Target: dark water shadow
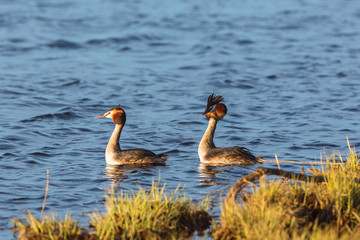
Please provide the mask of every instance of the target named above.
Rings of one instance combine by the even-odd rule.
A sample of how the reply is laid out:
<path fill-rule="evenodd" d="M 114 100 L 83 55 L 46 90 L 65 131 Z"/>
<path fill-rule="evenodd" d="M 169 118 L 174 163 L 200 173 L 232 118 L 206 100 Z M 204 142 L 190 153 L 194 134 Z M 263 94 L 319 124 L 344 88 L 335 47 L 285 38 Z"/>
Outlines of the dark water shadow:
<path fill-rule="evenodd" d="M 200 174 L 200 184 L 203 185 L 227 185 L 228 183 L 228 176 L 224 175 L 224 177 L 220 177 L 219 175 L 224 172 L 230 172 L 233 167 L 237 167 L 244 168 L 242 167 L 252 166 L 249 164 L 230 164 L 232 165 L 226 164 L 212 164 L 200 163 L 198 167 L 198 171 Z"/>
<path fill-rule="evenodd" d="M 128 178 L 126 174 L 130 173 L 133 174 L 140 171 L 141 172 L 149 172 L 151 167 L 157 166 L 159 165 L 149 164 L 143 164 L 139 165 L 106 165 L 104 173 L 106 174 L 106 178 L 110 179 L 114 184 L 117 184 L 125 182 Z"/>
<path fill-rule="evenodd" d="M 198 167 L 198 171 L 200 174 L 200 184 L 205 185 L 226 185 L 225 180 L 224 178 L 223 181 L 215 176 L 219 173 L 226 172 L 230 168 L 229 166 L 221 167 L 209 165 L 202 163 L 200 163 Z"/>

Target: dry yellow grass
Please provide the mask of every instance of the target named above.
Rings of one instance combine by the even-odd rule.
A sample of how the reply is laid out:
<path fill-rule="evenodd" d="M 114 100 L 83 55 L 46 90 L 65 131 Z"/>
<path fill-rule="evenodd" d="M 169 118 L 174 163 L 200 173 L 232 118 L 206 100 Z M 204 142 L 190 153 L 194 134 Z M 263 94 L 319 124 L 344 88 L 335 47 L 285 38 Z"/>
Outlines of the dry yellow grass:
<path fill-rule="evenodd" d="M 209 203 L 209 199 L 207 198 L 199 204 L 195 204 L 185 196 L 184 192 L 179 193 L 179 188 L 170 193 L 165 193 L 165 186 L 161 187 L 157 184 L 153 182 L 152 188 L 148 191 L 140 188 L 136 194 L 126 194 L 122 192 L 117 195 L 112 191 L 106 198 L 105 206 L 107 211 L 103 214 L 94 212 L 91 216 L 92 219 L 91 224 L 96 230 L 98 236 L 102 239 L 174 239 L 188 237 L 197 230 L 203 230 L 209 227 L 211 219 L 207 212 Z"/>
<path fill-rule="evenodd" d="M 359 182 L 360 168 L 355 149 L 349 147 L 350 152 L 344 165 L 331 165 L 330 163 L 335 160 L 335 155 L 327 157 L 327 166 L 316 171 L 312 170 L 319 177 L 323 177 L 323 182 L 299 181 L 295 178 L 285 181 L 281 179 L 270 181 L 261 177 L 258 187 L 252 187 L 252 193 L 242 193 L 241 203 L 227 203 L 222 206 L 221 213 L 221 223 L 214 230 L 214 239 L 336 239 L 340 238 L 347 239 L 358 239 L 360 232 L 360 186 Z M 338 154 L 338 160 L 343 161 L 342 157 Z"/>
<path fill-rule="evenodd" d="M 19 239 L 43 239 L 47 240 L 76 239 L 102 239 L 100 240 L 112 239 L 181 239 L 190 237 L 196 231 L 201 231 L 207 229 L 211 223 L 211 218 L 207 211 L 211 200 L 207 198 L 198 204 L 194 204 L 191 199 L 186 198 L 184 191 L 178 188 L 168 194 L 165 190 L 165 185 L 161 187 L 157 184 L 153 182 L 152 188 L 147 191 L 139 187 L 138 193 L 126 194 L 122 192 L 116 194 L 113 189 L 106 196 L 105 206 L 107 211 L 103 213 L 95 212 L 91 214 L 90 227 L 82 228 L 78 226 L 78 222 L 72 220 L 71 215 L 67 215 L 64 221 L 53 214 L 49 217 L 45 215 L 43 218 L 39 219 L 33 216 L 31 212 L 27 210 L 27 215 L 22 219 L 16 218 L 12 219 L 14 226 L 12 230 L 17 233 Z"/>
<path fill-rule="evenodd" d="M 65 221 L 53 214 L 50 216 L 45 216 L 40 220 L 35 217 L 29 210 L 26 215 L 23 219 L 16 218 L 12 219 L 14 226 L 12 230 L 18 233 L 18 239 L 23 239 L 34 240 L 41 239 L 45 240 L 76 239 L 82 239 L 84 233 L 82 229 L 78 226 L 78 222 L 72 220 L 71 214 L 65 216 Z"/>

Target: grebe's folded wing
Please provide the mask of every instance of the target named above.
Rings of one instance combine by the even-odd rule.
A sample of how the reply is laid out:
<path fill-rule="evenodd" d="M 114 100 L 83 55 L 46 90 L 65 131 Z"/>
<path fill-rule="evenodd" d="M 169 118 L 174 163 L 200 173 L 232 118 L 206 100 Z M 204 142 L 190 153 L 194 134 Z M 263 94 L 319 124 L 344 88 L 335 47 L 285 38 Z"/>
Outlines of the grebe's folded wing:
<path fill-rule="evenodd" d="M 257 162 L 257 158 L 252 154 L 250 150 L 244 147 L 228 147 L 224 148 L 215 148 L 210 150 L 208 154 L 208 157 L 213 158 L 221 158 L 226 159 L 232 161 L 236 161 L 253 162 Z"/>

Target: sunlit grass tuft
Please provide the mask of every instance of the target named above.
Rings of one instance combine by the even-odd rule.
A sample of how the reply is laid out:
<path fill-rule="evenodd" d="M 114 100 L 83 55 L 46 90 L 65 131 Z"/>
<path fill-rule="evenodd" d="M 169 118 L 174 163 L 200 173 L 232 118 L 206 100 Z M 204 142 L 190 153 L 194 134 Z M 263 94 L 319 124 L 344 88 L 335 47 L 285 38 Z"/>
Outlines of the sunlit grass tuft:
<path fill-rule="evenodd" d="M 210 202 L 209 197 L 197 204 L 194 204 L 191 199 L 186 198 L 184 191 L 177 188 L 172 192 L 168 193 L 165 190 L 165 185 L 161 187 L 157 184 L 153 182 L 151 189 L 147 191 L 140 187 L 138 192 L 132 194 L 116 193 L 113 189 L 107 194 L 105 203 L 106 213 L 95 212 L 91 214 L 90 226 L 87 228 L 80 228 L 77 221 L 73 221 L 70 214 L 66 216 L 64 221 L 52 214 L 50 217 L 44 216 L 41 220 L 33 216 L 31 212 L 27 210 L 27 215 L 22 219 L 16 218 L 12 219 L 14 226 L 12 229 L 17 234 L 19 239 L 54 239 L 58 240 L 63 239 L 149 239 L 181 239 L 189 237 L 196 231 L 201 231 L 207 229 L 211 223 L 211 217 L 207 212 Z"/>
<path fill-rule="evenodd" d="M 15 233 L 18 233 L 18 239 L 26 239 L 30 240 L 35 239 L 43 239 L 47 240 L 60 239 L 80 239 L 82 235 L 82 229 L 78 226 L 78 222 L 72 220 L 71 214 L 65 216 L 65 220 L 63 220 L 53 214 L 49 217 L 50 216 L 45 216 L 40 220 L 34 216 L 29 210 L 26 215 L 23 219 L 16 218 L 12 219 L 14 226 L 12 229 Z"/>
<path fill-rule="evenodd" d="M 97 236 L 101 239 L 158 239 L 171 238 L 175 239 L 189 236 L 197 230 L 205 230 L 210 224 L 211 218 L 207 212 L 209 204 L 209 199 L 207 198 L 197 205 L 187 198 L 183 192 L 179 194 L 179 188 L 170 193 L 165 193 L 165 184 L 162 188 L 157 184 L 153 182 L 152 187 L 148 192 L 140 187 L 137 193 L 127 194 L 121 192 L 116 195 L 113 190 L 106 197 L 105 205 L 107 210 L 104 214 L 98 213 L 91 214 L 91 224 L 96 230 Z"/>
<path fill-rule="evenodd" d="M 349 147 L 349 154 L 346 159 L 346 164 L 340 165 L 333 165 L 329 164 L 336 159 L 335 154 L 326 158 L 327 164 L 326 168 L 310 171 L 325 178 L 324 183 L 306 182 L 301 182 L 294 179 L 285 181 L 280 179 L 270 182 L 263 177 L 259 182 L 259 186 L 252 188 L 252 194 L 244 192 L 240 204 L 223 204 L 221 211 L 221 224 L 213 229 L 215 239 L 322 239 L 326 236 L 330 239 L 353 239 L 360 234 L 360 186 L 359 182 L 360 172 L 360 167 L 355 149 Z M 343 161 L 342 156 L 338 155 L 339 160 Z"/>

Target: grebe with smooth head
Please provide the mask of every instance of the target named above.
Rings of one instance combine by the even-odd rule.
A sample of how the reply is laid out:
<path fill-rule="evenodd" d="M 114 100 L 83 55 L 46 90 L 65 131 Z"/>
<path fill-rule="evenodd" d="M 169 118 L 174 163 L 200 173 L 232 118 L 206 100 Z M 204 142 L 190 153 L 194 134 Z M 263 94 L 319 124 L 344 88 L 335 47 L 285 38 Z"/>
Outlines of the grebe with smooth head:
<path fill-rule="evenodd" d="M 200 142 L 198 149 L 198 154 L 201 162 L 205 163 L 224 164 L 253 164 L 261 162 L 261 158 L 255 157 L 247 148 L 241 147 L 236 147 L 216 148 L 213 141 L 215 131 L 217 122 L 223 119 L 227 112 L 227 108 L 225 104 L 221 103 L 224 99 L 222 96 L 217 96 L 212 94 L 208 97 L 208 101 L 204 114 L 209 121 L 208 126 Z"/>
<path fill-rule="evenodd" d="M 121 150 L 119 143 L 121 132 L 125 124 L 126 120 L 126 115 L 124 110 L 119 105 L 101 115 L 94 118 L 111 118 L 115 124 L 115 128 L 108 142 L 105 154 L 106 164 L 118 165 L 139 164 L 165 164 L 167 157 L 167 155 L 162 154 L 158 155 L 149 150 L 137 148 L 137 149 Z"/>

